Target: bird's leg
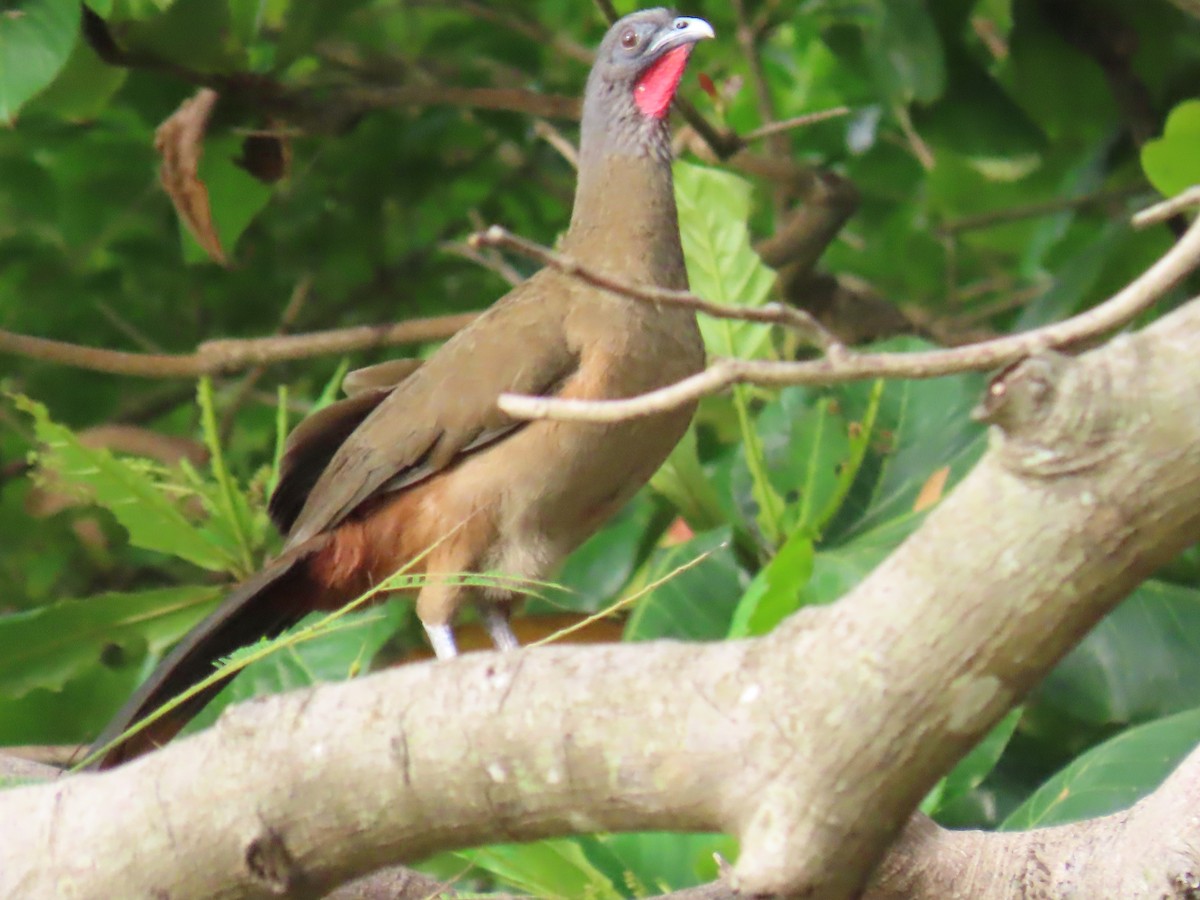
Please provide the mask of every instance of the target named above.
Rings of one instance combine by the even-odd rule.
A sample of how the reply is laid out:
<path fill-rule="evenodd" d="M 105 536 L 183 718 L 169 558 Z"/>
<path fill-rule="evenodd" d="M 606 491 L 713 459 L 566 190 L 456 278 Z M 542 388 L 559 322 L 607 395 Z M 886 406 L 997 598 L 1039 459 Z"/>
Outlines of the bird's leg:
<path fill-rule="evenodd" d="M 485 629 L 491 638 L 496 649 L 502 651 L 509 651 L 519 649 L 520 645 L 510 625 L 509 616 L 511 608 L 510 603 L 500 603 L 479 599 L 475 604 Z"/>
<path fill-rule="evenodd" d="M 437 659 L 442 660 L 454 658 L 458 653 L 452 627 L 448 624 L 436 625 L 425 624 L 424 627 L 428 638 Z"/>

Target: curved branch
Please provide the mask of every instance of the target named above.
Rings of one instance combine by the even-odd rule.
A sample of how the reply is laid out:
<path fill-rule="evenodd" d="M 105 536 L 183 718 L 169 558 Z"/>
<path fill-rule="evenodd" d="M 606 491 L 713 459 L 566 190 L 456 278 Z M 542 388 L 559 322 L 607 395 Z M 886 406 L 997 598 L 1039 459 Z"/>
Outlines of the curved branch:
<path fill-rule="evenodd" d="M 1200 264 L 1200 220 L 1196 221 L 1164 256 L 1128 286 L 1103 303 L 1072 318 L 1030 331 L 949 349 L 902 354 L 888 353 L 864 353 L 842 350 L 811 361 L 719 360 L 704 371 L 664 388 L 629 399 L 607 401 L 551 398 L 509 394 L 500 395 L 499 405 L 507 414 L 527 419 L 550 418 L 567 421 L 614 422 L 664 412 L 741 383 L 771 386 L 838 383 L 873 378 L 925 378 L 1002 368 L 1044 350 L 1068 348 L 1088 342 L 1123 327 L 1176 286 Z M 594 280 L 596 273 L 583 274 L 581 264 L 573 263 L 563 270 Z M 604 286 L 638 298 L 643 292 L 624 291 L 614 280 Z"/>
<path fill-rule="evenodd" d="M 156 354 L 106 350 L 0 330 L 0 352 L 101 372 L 147 378 L 188 378 L 233 372 L 254 366 L 332 354 L 449 338 L 477 315 L 466 314 L 413 319 L 391 325 L 359 326 L 304 334 L 252 339 L 223 339 L 204 342 L 193 354 Z"/>
<path fill-rule="evenodd" d="M 686 307 L 711 317 L 780 325 L 794 329 L 831 354 L 841 353 L 844 349 L 838 340 L 805 311 L 779 303 L 769 303 L 756 307 L 724 305 L 708 301 L 689 291 L 643 285 L 597 271 L 571 257 L 514 234 L 501 226 L 492 226 L 484 231 L 472 235 L 469 241 L 472 246 L 506 247 L 595 286 L 641 301 Z"/>

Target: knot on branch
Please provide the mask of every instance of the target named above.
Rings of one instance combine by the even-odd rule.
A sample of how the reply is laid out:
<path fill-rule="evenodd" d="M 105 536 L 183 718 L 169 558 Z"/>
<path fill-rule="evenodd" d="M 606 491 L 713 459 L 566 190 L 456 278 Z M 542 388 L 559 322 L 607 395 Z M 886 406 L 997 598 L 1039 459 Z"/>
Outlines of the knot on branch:
<path fill-rule="evenodd" d="M 1111 376 L 1106 366 L 1047 350 L 1011 365 L 994 376 L 989 383 L 985 397 L 972 412 L 972 418 L 996 426 L 993 446 L 1004 465 L 1017 474 L 1039 477 L 1052 477 L 1089 470 L 1112 456 L 1117 448 L 1113 438 L 1121 424 L 1120 404 L 1113 404 Z"/>
<path fill-rule="evenodd" d="M 254 880 L 264 885 L 274 893 L 284 894 L 295 890 L 304 879 L 303 873 L 299 869 L 281 834 L 275 829 L 264 824 L 263 830 L 249 841 L 245 848 L 244 855 L 247 870 Z"/>

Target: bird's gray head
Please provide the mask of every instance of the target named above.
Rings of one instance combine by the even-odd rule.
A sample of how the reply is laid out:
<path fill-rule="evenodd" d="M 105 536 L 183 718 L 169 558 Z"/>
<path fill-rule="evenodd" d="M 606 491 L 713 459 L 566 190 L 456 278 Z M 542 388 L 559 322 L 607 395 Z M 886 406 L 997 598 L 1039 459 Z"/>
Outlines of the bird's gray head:
<path fill-rule="evenodd" d="M 644 155 L 648 153 L 669 154 L 665 119 L 695 42 L 715 36 L 712 27 L 702 19 L 677 16 L 671 9 L 655 8 L 630 14 L 617 21 L 607 33 L 598 50 L 585 93 L 581 131 L 581 148 L 585 155 L 594 147 L 602 147 L 605 152 Z"/>

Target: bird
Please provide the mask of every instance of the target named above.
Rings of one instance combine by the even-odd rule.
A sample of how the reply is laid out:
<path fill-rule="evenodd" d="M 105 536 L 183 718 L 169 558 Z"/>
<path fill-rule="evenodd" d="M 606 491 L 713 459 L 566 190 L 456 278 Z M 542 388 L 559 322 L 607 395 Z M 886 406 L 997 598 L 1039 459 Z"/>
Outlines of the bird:
<path fill-rule="evenodd" d="M 693 310 L 638 299 L 597 287 L 549 265 L 519 284 L 422 362 L 397 360 L 358 371 L 346 379 L 348 396 L 304 419 L 288 437 L 268 511 L 286 540 L 279 555 L 243 583 L 174 647 L 94 742 L 91 768 L 109 768 L 164 744 L 224 686 L 212 684 L 122 743 L 113 744 L 132 724 L 213 673 L 213 664 L 246 644 L 279 634 L 314 610 L 336 610 L 402 568 L 425 577 L 416 592 L 416 613 L 438 658 L 456 655 L 452 622 L 462 606 L 473 603 L 498 650 L 517 648 L 508 618 L 520 592 L 506 587 L 463 584 L 462 573 L 498 572 L 536 582 L 552 577 L 560 563 L 646 484 L 688 428 L 696 405 L 612 424 L 516 419 L 499 410 L 502 392 L 585 399 L 625 398 L 661 387 L 703 370 L 706 355 Z M 695 43 L 715 36 L 708 22 L 659 7 L 624 16 L 606 31 L 587 80 L 582 107 L 577 181 L 571 217 L 559 250 L 590 269 L 646 286 L 683 290 L 688 286 L 673 190 L 668 112 Z"/>

